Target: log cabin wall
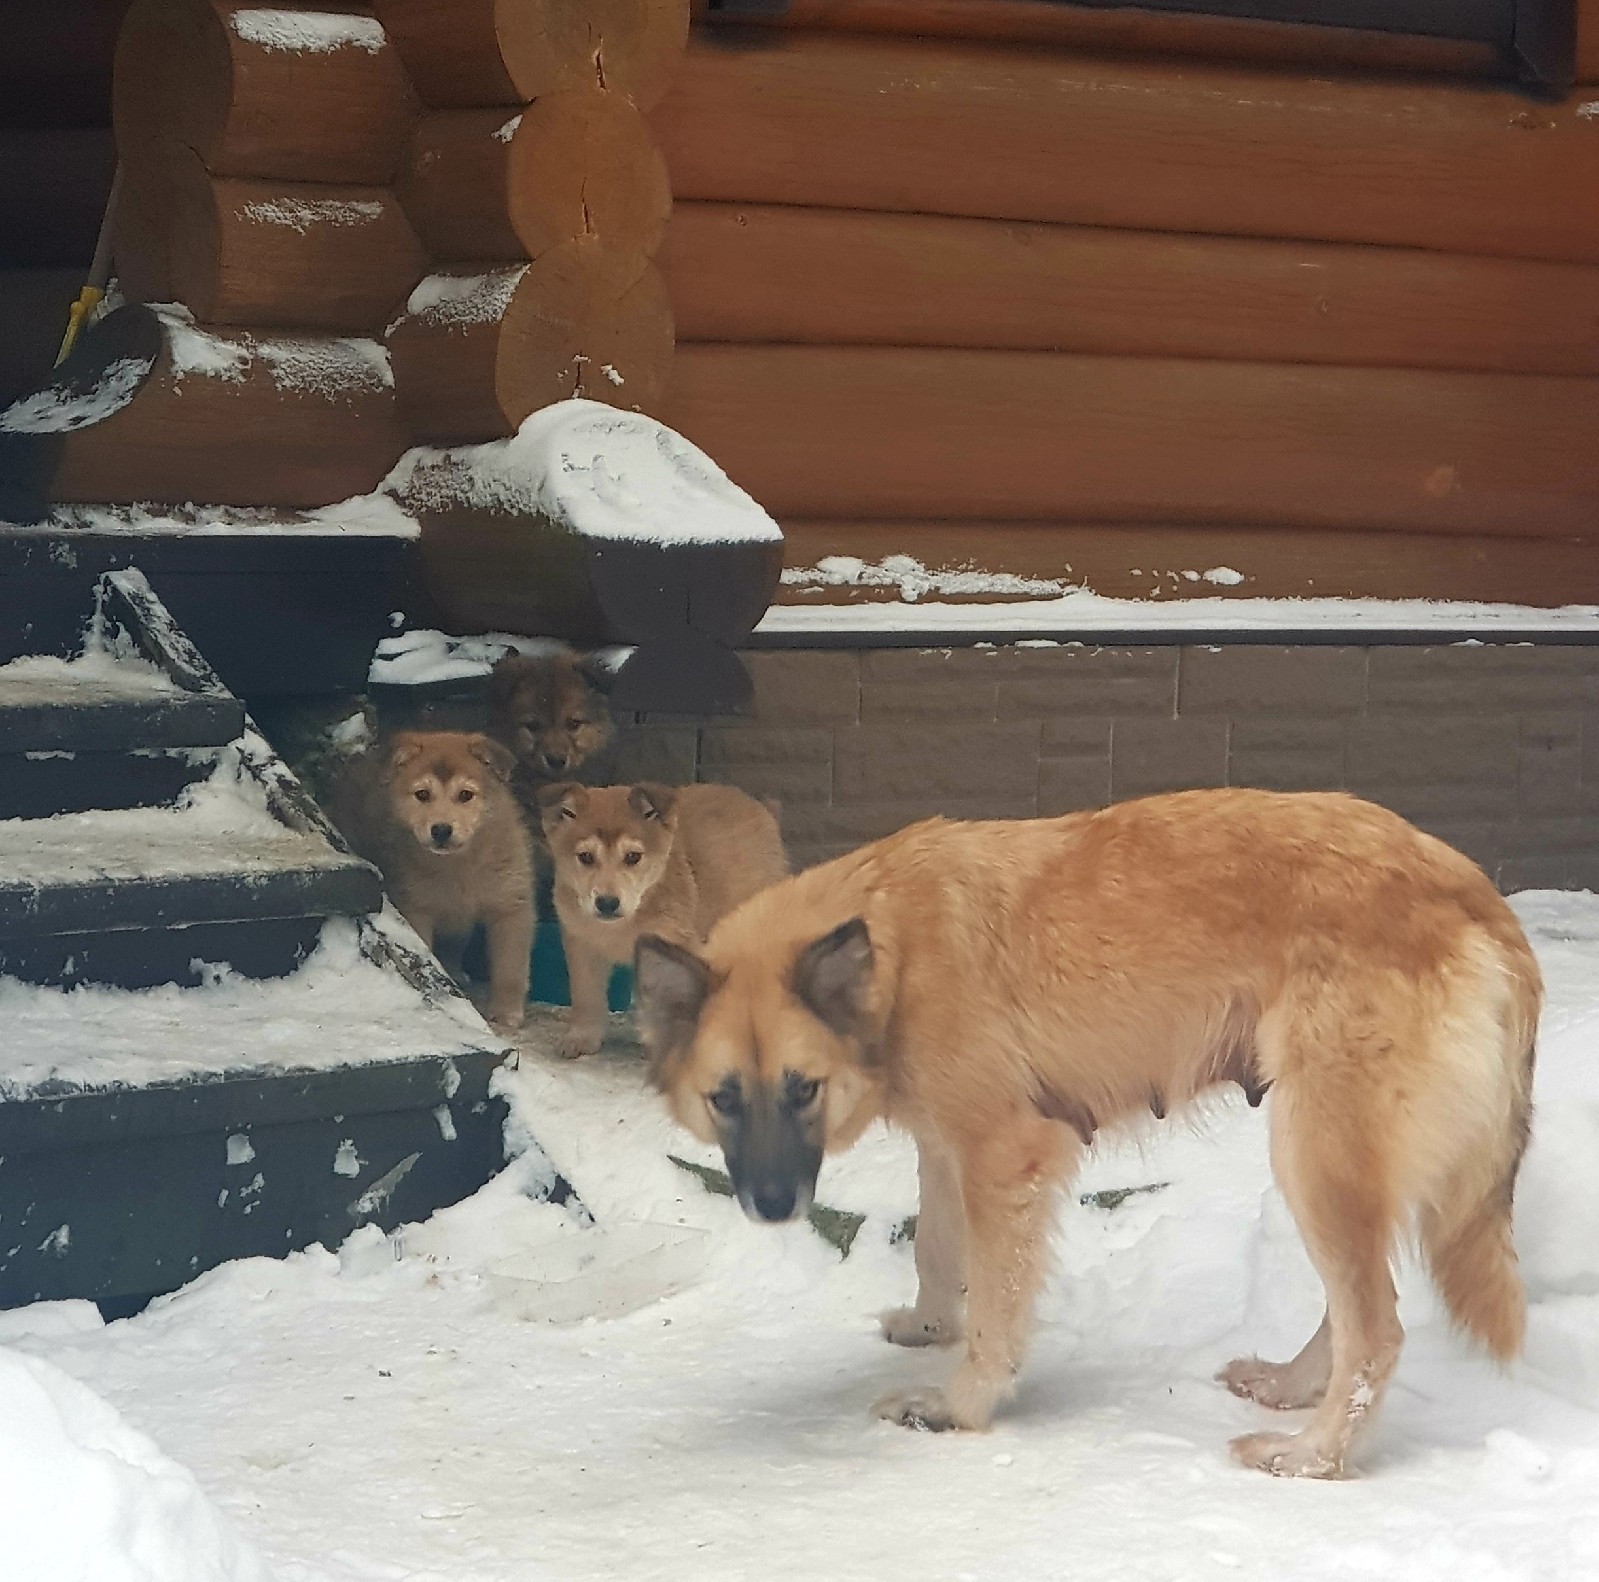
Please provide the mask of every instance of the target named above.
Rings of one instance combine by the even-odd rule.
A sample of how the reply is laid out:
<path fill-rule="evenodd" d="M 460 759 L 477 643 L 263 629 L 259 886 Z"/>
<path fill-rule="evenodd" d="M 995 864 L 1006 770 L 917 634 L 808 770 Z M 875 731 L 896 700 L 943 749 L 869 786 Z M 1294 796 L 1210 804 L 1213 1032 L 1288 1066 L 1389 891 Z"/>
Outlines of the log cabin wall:
<path fill-rule="evenodd" d="M 1518 91 L 1484 47 L 997 0 L 793 0 L 784 17 L 734 29 L 701 19 L 670 91 L 651 116 L 675 198 L 662 256 L 678 337 L 662 413 L 779 517 L 799 568 L 828 555 L 911 554 L 930 566 L 972 566 L 1136 595 L 1221 562 L 1244 573 L 1237 592 L 1500 598 L 1552 604 L 1599 596 L 1599 91 L 1581 87 L 1555 101 Z M 1599 5 L 1583 0 L 1579 70 L 1599 77 Z"/>

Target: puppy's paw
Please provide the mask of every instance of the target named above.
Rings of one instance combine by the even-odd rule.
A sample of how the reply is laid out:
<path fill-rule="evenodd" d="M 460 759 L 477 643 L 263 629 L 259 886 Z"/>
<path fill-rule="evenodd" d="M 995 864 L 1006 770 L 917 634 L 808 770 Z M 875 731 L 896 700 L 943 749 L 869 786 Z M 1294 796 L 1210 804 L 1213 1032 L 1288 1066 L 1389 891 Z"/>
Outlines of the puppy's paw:
<path fill-rule="evenodd" d="M 1330 1455 L 1304 1433 L 1292 1435 L 1262 1432 L 1242 1436 L 1231 1441 L 1231 1453 L 1240 1464 L 1278 1476 L 1338 1479 L 1345 1476 L 1341 1458 Z"/>
<path fill-rule="evenodd" d="M 497 1032 L 507 1036 L 514 1034 L 523 1026 L 526 1014 L 525 1004 L 518 1002 L 510 1004 L 490 1007 L 488 1018 L 491 1025 Z"/>
<path fill-rule="evenodd" d="M 572 1060 L 588 1057 L 597 1053 L 603 1041 L 603 1032 L 595 1029 L 571 1027 L 564 1032 L 559 1041 L 557 1051 L 562 1058 Z"/>
<path fill-rule="evenodd" d="M 962 1338 L 962 1330 L 958 1319 L 923 1313 L 917 1306 L 889 1310 L 880 1315 L 879 1321 L 884 1338 L 891 1344 L 909 1347 L 944 1346 L 954 1344 Z"/>
<path fill-rule="evenodd" d="M 944 1432 L 958 1427 L 951 1404 L 943 1391 L 932 1387 L 889 1394 L 875 1403 L 873 1410 L 877 1417 L 911 1429 L 930 1432 Z"/>

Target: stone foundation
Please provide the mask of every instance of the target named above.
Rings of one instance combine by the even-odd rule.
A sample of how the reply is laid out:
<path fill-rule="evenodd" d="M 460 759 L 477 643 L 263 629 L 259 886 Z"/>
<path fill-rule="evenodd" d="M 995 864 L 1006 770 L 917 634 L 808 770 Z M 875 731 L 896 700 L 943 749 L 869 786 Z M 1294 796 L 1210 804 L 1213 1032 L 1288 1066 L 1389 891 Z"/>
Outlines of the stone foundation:
<path fill-rule="evenodd" d="M 1599 646 L 1561 645 L 1109 647 L 1023 645 L 946 649 L 764 650 L 745 655 L 757 685 L 754 714 L 742 719 L 641 718 L 625 726 L 617 777 L 723 781 L 781 801 L 784 832 L 797 865 L 813 864 L 931 814 L 971 818 L 1053 815 L 1154 792 L 1206 786 L 1246 785 L 1288 790 L 1345 789 L 1389 806 L 1469 854 L 1507 891 L 1532 887 L 1599 888 L 1599 795 Z"/>

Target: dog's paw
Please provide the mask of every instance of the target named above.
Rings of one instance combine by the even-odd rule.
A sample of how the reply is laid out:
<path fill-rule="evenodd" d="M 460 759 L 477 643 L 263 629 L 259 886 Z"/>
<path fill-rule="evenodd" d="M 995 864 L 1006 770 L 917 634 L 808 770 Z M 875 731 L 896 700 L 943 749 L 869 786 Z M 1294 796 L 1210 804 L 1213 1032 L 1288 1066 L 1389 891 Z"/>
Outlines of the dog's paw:
<path fill-rule="evenodd" d="M 518 1003 L 510 1005 L 490 1008 L 488 1019 L 491 1025 L 497 1032 L 507 1036 L 512 1035 L 519 1031 L 524 1024 L 526 1015 L 525 1005 Z"/>
<path fill-rule="evenodd" d="M 962 1338 L 961 1326 L 957 1320 L 922 1313 L 917 1307 L 891 1309 L 881 1315 L 879 1320 L 883 1336 L 891 1344 L 909 1347 L 942 1346 L 954 1344 Z"/>
<path fill-rule="evenodd" d="M 1318 1404 L 1326 1390 L 1307 1388 L 1302 1381 L 1296 1380 L 1288 1366 L 1273 1364 L 1254 1357 L 1235 1359 L 1214 1377 L 1235 1395 L 1275 1410 L 1295 1410 Z"/>
<path fill-rule="evenodd" d="M 598 1052 L 603 1041 L 603 1033 L 591 1029 L 570 1028 L 561 1036 L 556 1050 L 563 1059 L 574 1060 L 592 1056 Z"/>
<path fill-rule="evenodd" d="M 943 1391 L 932 1387 L 889 1394 L 875 1403 L 873 1410 L 877 1417 L 911 1429 L 930 1432 L 944 1432 L 958 1427 L 951 1404 Z"/>
<path fill-rule="evenodd" d="M 1262 1432 L 1242 1436 L 1233 1440 L 1230 1448 L 1235 1459 L 1242 1465 L 1277 1476 L 1338 1479 L 1345 1476 L 1341 1458 L 1332 1456 L 1309 1439 L 1306 1434 L 1285 1434 Z"/>

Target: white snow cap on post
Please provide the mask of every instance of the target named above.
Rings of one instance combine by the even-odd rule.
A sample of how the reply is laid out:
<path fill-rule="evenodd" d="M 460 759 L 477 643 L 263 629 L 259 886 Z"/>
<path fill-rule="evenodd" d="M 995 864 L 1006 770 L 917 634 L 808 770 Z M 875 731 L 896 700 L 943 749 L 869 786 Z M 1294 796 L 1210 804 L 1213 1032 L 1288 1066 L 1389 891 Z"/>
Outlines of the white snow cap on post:
<path fill-rule="evenodd" d="M 4 1531 L 4 1573 L 9 1582 L 51 1582 L 72 1577 L 108 1582 L 270 1582 L 265 1565 L 233 1532 L 207 1499 L 193 1475 L 161 1453 L 149 1439 L 129 1426 L 109 1404 L 52 1364 L 0 1348 L 0 1525 Z"/>
<path fill-rule="evenodd" d="M 402 496 L 411 509 L 427 509 L 430 486 L 426 462 L 447 456 L 466 476 L 451 468 L 446 504 L 464 503 L 511 512 L 536 512 L 589 538 L 667 544 L 725 544 L 782 540 L 781 530 L 769 514 L 697 447 L 654 418 L 585 399 L 568 399 L 535 411 L 509 439 L 437 452 L 411 451 L 384 486 Z"/>

